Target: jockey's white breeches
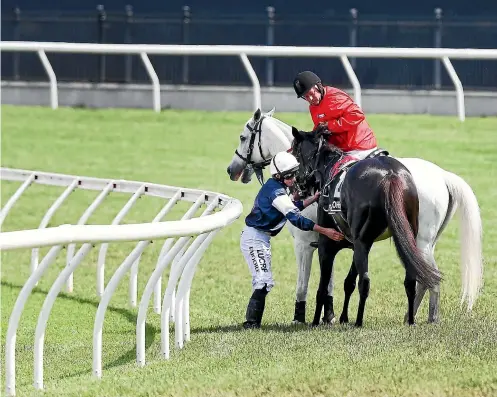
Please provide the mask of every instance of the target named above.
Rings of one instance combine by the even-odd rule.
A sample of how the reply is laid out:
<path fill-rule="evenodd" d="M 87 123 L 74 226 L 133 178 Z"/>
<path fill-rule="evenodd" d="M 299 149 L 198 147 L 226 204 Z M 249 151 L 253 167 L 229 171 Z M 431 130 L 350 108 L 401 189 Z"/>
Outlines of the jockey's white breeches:
<path fill-rule="evenodd" d="M 354 150 L 347 152 L 345 152 L 346 154 L 357 158 L 361 160 L 365 159 L 366 157 L 374 151 L 377 150 L 377 147 L 376 147 L 372 149 L 362 150 Z"/>

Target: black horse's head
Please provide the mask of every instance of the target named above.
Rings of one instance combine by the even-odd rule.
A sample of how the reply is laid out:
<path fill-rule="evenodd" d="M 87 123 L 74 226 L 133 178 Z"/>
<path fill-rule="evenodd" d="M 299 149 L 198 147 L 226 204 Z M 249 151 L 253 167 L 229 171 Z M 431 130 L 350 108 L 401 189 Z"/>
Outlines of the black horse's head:
<path fill-rule="evenodd" d="M 320 190 L 327 181 L 327 168 L 341 158 L 343 153 L 340 149 L 328 143 L 327 139 L 330 133 L 324 129 L 320 129 L 310 132 L 299 131 L 294 127 L 292 131 L 294 138 L 292 148 L 292 152 L 299 162 L 300 166 L 296 182 L 303 195 L 308 195 L 317 190 Z"/>

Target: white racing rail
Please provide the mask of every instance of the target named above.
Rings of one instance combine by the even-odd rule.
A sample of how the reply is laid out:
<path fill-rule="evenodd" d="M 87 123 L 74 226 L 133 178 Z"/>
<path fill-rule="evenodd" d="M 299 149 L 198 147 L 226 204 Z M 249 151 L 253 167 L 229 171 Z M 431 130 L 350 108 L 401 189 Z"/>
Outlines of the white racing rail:
<path fill-rule="evenodd" d="M 100 300 L 95 319 L 93 337 L 93 374 L 99 379 L 102 375 L 102 331 L 106 310 L 114 292 L 125 274 L 131 270 L 129 297 L 130 305 L 137 306 L 137 274 L 140 255 L 154 239 L 166 238 L 155 268 L 147 283 L 139 305 L 136 329 L 137 341 L 137 363 L 142 367 L 145 363 L 145 321 L 151 295 L 155 292 L 154 307 L 156 313 L 161 313 L 161 351 L 164 358 L 169 358 L 169 320 L 175 321 L 175 346 L 181 349 L 185 341 L 190 341 L 189 300 L 191 284 L 198 263 L 216 234 L 224 227 L 235 221 L 244 210 L 240 201 L 219 193 L 140 182 L 121 180 L 111 180 L 14 169 L 1 168 L 1 180 L 22 182 L 20 186 L 0 211 L 0 226 L 23 193 L 34 183 L 66 188 L 50 207 L 44 216 L 38 229 L 0 233 L 0 250 L 32 248 L 31 275 L 19 293 L 9 320 L 6 338 L 6 395 L 15 395 L 15 356 L 16 334 L 23 308 L 33 289 L 66 244 L 68 253 L 66 265 L 50 288 L 39 315 L 34 342 L 34 386 L 38 389 L 43 389 L 43 351 L 45 331 L 50 313 L 56 298 L 66 281 L 68 290 L 72 292 L 73 284 L 72 274 L 96 243 L 102 243 L 98 257 L 96 293 Z M 65 225 L 47 228 L 50 218 L 75 189 L 97 190 L 101 192 L 82 215 L 77 225 Z M 169 199 L 151 223 L 118 225 L 138 199 L 144 195 Z M 131 197 L 114 219 L 111 225 L 84 225 L 90 216 L 111 192 L 130 193 Z M 117 269 L 104 288 L 104 272 L 107 243 L 120 241 L 140 241 Z M 164 217 L 180 200 L 193 203 L 180 220 L 161 222 Z M 161 302 L 161 275 L 172 262 L 167 288 Z M 42 261 L 38 263 L 38 247 L 52 246 Z M 206 208 L 200 217 L 193 217 L 204 204 Z M 78 252 L 74 253 L 74 243 L 83 243 Z"/>
<path fill-rule="evenodd" d="M 259 80 L 247 56 L 272 57 L 338 57 L 342 63 L 353 88 L 356 102 L 361 106 L 361 86 L 353 68 L 349 61 L 349 57 L 358 58 L 411 58 L 438 59 L 442 61 L 455 87 L 457 99 L 457 113 L 460 120 L 465 121 L 465 110 L 463 86 L 452 64 L 450 59 L 464 59 L 497 60 L 497 49 L 461 49 L 439 48 L 397 48 L 375 47 L 306 47 L 284 46 L 242 46 L 220 45 L 161 45 L 125 44 L 69 43 L 57 42 L 17 42 L 9 41 L 0 43 L 0 49 L 4 51 L 27 52 L 37 52 L 50 80 L 50 87 L 51 105 L 55 110 L 58 106 L 58 93 L 56 76 L 46 55 L 47 52 L 139 55 L 151 80 L 153 88 L 153 107 L 156 112 L 160 112 L 161 108 L 160 89 L 160 81 L 147 55 L 186 55 L 239 56 L 252 82 L 254 95 L 254 109 L 261 108 L 261 94 Z"/>

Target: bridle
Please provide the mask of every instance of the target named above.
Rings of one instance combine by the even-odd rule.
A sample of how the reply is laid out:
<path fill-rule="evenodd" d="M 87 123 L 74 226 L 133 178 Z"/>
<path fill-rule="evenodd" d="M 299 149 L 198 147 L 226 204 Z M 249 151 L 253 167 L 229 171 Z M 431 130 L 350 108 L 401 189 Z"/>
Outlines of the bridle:
<path fill-rule="evenodd" d="M 261 185 L 264 183 L 263 173 L 262 170 L 271 163 L 271 159 L 265 159 L 263 153 L 262 154 L 261 140 L 262 124 L 266 116 L 262 116 L 255 124 L 253 128 L 247 122 L 246 127 L 251 133 L 249 144 L 249 149 L 248 149 L 246 157 L 239 153 L 237 149 L 235 150 L 235 154 L 247 164 L 247 166 L 252 167 Z M 263 160 L 262 162 L 256 163 L 253 161 L 251 159 L 254 148 L 254 144 L 255 140 L 257 134 L 259 134 L 258 145 L 260 156 Z"/>
<path fill-rule="evenodd" d="M 246 127 L 251 133 L 249 144 L 249 149 L 248 149 L 246 157 L 239 153 L 237 149 L 235 150 L 235 154 L 249 165 L 253 167 L 264 167 L 270 164 L 271 159 L 264 159 L 264 156 L 262 152 L 261 141 L 262 123 L 265 118 L 263 115 L 256 123 L 253 128 L 247 123 Z M 263 161 L 259 163 L 255 163 L 255 162 L 251 160 L 252 154 L 253 152 L 255 139 L 257 134 L 259 134 L 258 146 L 260 155 Z"/>
<path fill-rule="evenodd" d="M 301 161 L 303 168 L 303 173 L 302 177 L 297 179 L 298 188 L 302 191 L 308 190 L 306 185 L 310 182 L 314 184 L 317 180 L 320 186 L 324 180 L 324 176 L 318 168 L 318 164 L 320 159 L 320 155 L 322 144 L 322 138 L 320 138 L 319 144 L 315 152 L 311 153 L 306 156 L 302 153 L 300 145 L 298 150 L 299 156 L 303 161 Z M 319 173 L 319 177 L 315 175 Z M 295 145 L 293 148 L 295 152 Z"/>

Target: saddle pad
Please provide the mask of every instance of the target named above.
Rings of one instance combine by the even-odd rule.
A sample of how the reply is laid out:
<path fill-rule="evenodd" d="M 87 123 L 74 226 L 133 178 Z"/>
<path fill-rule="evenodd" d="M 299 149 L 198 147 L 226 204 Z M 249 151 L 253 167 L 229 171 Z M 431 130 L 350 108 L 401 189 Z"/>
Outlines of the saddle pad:
<path fill-rule="evenodd" d="M 347 172 L 355 163 L 359 161 L 358 159 L 351 156 L 345 156 L 342 160 L 335 164 L 330 172 L 330 175 L 332 179 L 330 183 L 323 193 L 323 197 L 328 198 L 329 202 L 329 206 L 325 209 L 329 214 L 340 213 L 341 211 L 341 189 Z"/>

